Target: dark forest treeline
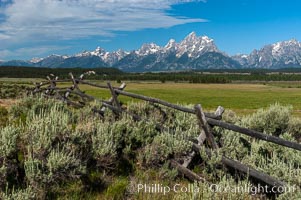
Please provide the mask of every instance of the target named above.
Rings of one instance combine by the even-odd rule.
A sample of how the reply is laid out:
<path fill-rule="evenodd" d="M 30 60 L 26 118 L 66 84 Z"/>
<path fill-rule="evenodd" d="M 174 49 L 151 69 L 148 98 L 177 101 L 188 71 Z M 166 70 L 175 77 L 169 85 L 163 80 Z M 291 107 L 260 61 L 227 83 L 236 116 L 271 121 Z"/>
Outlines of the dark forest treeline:
<path fill-rule="evenodd" d="M 45 78 L 48 74 L 53 74 L 61 78 L 69 78 L 68 72 L 72 72 L 77 77 L 81 74 L 88 71 L 95 71 L 96 75 L 87 76 L 86 79 L 105 80 L 114 80 L 121 81 L 125 80 L 134 81 L 148 81 L 155 80 L 163 82 L 168 81 L 179 82 L 202 83 L 229 83 L 233 81 L 301 81 L 301 69 L 285 69 L 277 70 L 257 69 L 219 70 L 190 71 L 184 72 L 159 72 L 153 73 L 149 72 L 145 73 L 126 73 L 114 68 L 47 68 L 25 67 L 0 67 L 0 77 L 17 78 Z"/>
<path fill-rule="evenodd" d="M 76 76 L 78 76 L 83 73 L 89 71 L 95 71 L 95 73 L 103 76 L 104 75 L 118 75 L 123 73 L 123 72 L 115 68 L 49 68 L 27 67 L 18 67 L 4 66 L 0 66 L 0 77 L 15 78 L 43 78 L 50 74 L 53 74 L 60 77 L 60 78 L 64 78 L 68 77 L 68 73 L 71 72 Z"/>
<path fill-rule="evenodd" d="M 110 77 L 106 77 L 115 80 L 146 80 L 144 81 L 151 80 L 158 80 L 162 82 L 169 81 L 180 82 L 185 81 L 183 82 L 198 83 L 229 83 L 233 81 L 301 81 L 301 74 L 269 74 L 263 73 L 239 74 L 241 73 L 231 74 L 224 73 L 216 74 L 217 73 L 211 74 L 204 73 L 186 72 L 187 73 L 183 72 L 179 73 L 154 73 L 132 74 L 122 74 Z"/>
<path fill-rule="evenodd" d="M 294 67 L 296 68 L 286 68 L 274 69 L 256 68 L 252 68 L 234 69 L 209 69 L 195 70 L 195 72 L 203 72 L 220 73 L 245 73 L 260 74 L 277 72 L 282 73 L 301 73 L 301 68 L 300 68 Z"/>

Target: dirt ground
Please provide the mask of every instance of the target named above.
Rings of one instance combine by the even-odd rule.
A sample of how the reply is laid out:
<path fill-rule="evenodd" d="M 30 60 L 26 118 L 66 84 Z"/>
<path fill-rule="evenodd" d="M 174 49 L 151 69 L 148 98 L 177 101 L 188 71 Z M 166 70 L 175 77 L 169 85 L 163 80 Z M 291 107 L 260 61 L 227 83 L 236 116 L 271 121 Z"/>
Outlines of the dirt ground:
<path fill-rule="evenodd" d="M 6 109 L 15 104 L 16 104 L 17 100 L 15 99 L 0 99 L 0 106 L 7 108 Z"/>

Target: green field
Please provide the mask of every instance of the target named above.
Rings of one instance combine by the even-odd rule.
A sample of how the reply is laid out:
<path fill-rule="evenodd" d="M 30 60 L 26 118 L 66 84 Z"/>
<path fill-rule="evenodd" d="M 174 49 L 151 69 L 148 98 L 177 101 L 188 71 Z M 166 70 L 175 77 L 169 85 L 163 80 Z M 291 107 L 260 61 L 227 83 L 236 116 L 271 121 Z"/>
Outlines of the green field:
<path fill-rule="evenodd" d="M 251 113 L 252 112 L 259 108 L 266 107 L 276 102 L 286 105 L 293 105 L 295 115 L 301 115 L 301 88 L 293 87 L 285 87 L 273 85 L 253 84 L 200 84 L 178 83 L 157 83 L 145 82 L 137 83 L 129 82 L 127 85 L 126 91 L 158 98 L 174 103 L 185 104 L 193 104 L 200 103 L 205 109 L 210 110 L 214 109 L 220 105 L 227 109 L 233 110 L 239 114 Z M 105 90 L 92 88 L 87 86 L 81 86 L 81 89 L 94 96 L 100 98 L 107 98 L 111 95 Z M 129 98 L 121 97 L 124 102 L 131 100 Z"/>
<path fill-rule="evenodd" d="M 202 84 L 180 83 L 168 82 L 164 83 L 156 82 L 133 82 L 125 81 L 127 84 L 126 91 L 153 97 L 162 99 L 172 103 L 187 104 L 194 104 L 199 103 L 207 110 L 213 110 L 220 105 L 229 110 L 229 109 L 234 111 L 238 114 L 252 113 L 259 108 L 266 107 L 276 102 L 286 105 L 292 105 L 294 110 L 294 115 L 301 115 L 301 82 L 284 82 L 254 83 L 241 83 L 219 84 Z M 80 85 L 80 88 L 88 94 L 101 99 L 106 99 L 110 97 L 108 90 L 100 89 L 85 85 Z M 41 80 L 29 79 L 0 79 L 0 82 L 13 83 L 27 83 L 27 85 L 31 82 Z M 123 96 L 119 98 L 124 102 L 132 101 L 132 99 Z M 71 85 L 71 83 L 66 83 L 59 85 L 66 87 Z M 92 81 L 101 84 L 106 84 L 106 82 L 96 81 Z M 114 80 L 113 84 L 115 87 L 119 85 Z"/>

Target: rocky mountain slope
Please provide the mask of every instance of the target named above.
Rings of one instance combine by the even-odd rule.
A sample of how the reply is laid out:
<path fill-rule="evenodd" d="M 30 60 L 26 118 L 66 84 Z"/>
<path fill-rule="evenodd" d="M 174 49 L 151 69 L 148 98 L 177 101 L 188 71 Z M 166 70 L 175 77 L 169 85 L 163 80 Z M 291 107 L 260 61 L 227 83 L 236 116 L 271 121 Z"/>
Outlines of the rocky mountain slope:
<path fill-rule="evenodd" d="M 271 68 L 276 69 L 274 68 L 297 67 L 301 67 L 301 43 L 294 39 L 287 41 L 278 42 L 274 44 L 264 46 L 264 47 L 259 50 L 254 50 L 251 54 L 247 55 L 238 55 L 231 57 L 240 63 L 243 67 L 256 68 Z"/>
<path fill-rule="evenodd" d="M 98 47 L 93 51 L 84 51 L 75 55 L 68 56 L 57 55 L 53 55 L 43 58 L 34 58 L 29 61 L 19 61 L 17 60 L 5 62 L 0 62 L 0 65 L 20 66 L 52 67 L 50 68 L 75 67 L 89 68 L 98 67 L 115 67 L 127 72 L 158 71 L 183 70 L 200 69 L 225 69 L 248 68 L 272 68 L 301 67 L 301 43 L 294 39 L 265 46 L 259 50 L 255 50 L 248 55 L 244 54 L 239 54 L 234 56 L 230 56 L 225 53 L 220 51 L 212 39 L 207 36 L 202 36 L 198 37 L 195 32 L 192 32 L 181 41 L 177 43 L 174 39 L 170 39 L 165 46 L 159 46 L 155 43 L 143 44 L 139 49 L 129 52 L 119 49 L 118 51 L 110 52 Z"/>

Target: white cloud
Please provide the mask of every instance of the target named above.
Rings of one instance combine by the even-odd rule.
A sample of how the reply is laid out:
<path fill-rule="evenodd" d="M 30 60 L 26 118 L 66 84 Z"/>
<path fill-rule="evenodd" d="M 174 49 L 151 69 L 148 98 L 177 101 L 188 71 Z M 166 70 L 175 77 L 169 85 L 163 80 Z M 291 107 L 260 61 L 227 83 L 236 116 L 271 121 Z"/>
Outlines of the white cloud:
<path fill-rule="evenodd" d="M 174 16 L 167 14 L 173 5 L 177 4 L 200 1 L 205 2 L 204 0 L 108 0 L 0 0 L 0 59 L 4 59 L 8 57 L 25 57 L 38 56 L 51 51 L 66 49 L 66 47 L 52 46 L 44 46 L 47 42 L 52 41 L 56 42 L 62 40 L 77 39 L 95 36 L 104 36 L 111 37 L 115 36 L 116 31 L 132 31 L 150 28 L 164 28 L 192 22 L 202 22 L 207 20 L 199 19 L 194 19 L 178 16 Z"/>
<path fill-rule="evenodd" d="M 77 39 L 94 36 L 114 36 L 115 31 L 133 31 L 148 28 L 160 28 L 171 27 L 176 25 L 194 22 L 203 22 L 203 19 L 195 19 L 169 15 L 168 13 L 171 9 L 173 5 L 178 4 L 192 2 L 206 2 L 203 0 L 14 0 L 7 2 L 9 0 L 0 0 L 0 49 L 4 49 L 9 47 L 13 44 L 19 44 L 25 42 L 29 42 L 39 44 L 40 41 Z"/>

